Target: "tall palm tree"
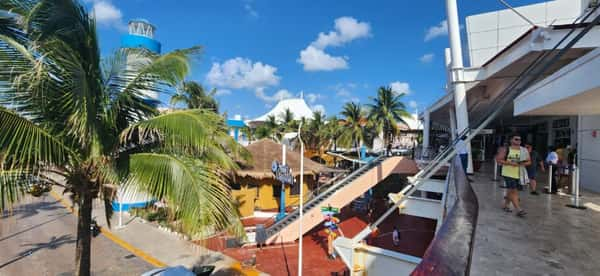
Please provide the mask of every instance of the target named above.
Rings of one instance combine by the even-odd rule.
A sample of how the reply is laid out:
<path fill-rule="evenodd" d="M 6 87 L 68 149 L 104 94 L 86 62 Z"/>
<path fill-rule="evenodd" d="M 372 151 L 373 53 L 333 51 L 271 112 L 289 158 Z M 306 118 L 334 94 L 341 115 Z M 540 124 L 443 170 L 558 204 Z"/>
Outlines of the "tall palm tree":
<path fill-rule="evenodd" d="M 338 141 L 341 146 L 348 147 L 354 147 L 357 149 L 360 147 L 361 143 L 365 142 L 365 126 L 367 125 L 367 121 L 366 114 L 360 103 L 348 102 L 343 107 L 341 113 L 343 117 L 344 123 L 344 129 Z"/>
<path fill-rule="evenodd" d="M 225 177 L 236 165 L 233 158 L 248 158 L 247 153 L 228 136 L 223 119 L 212 111 L 195 109 L 159 115 L 156 108 L 147 104 L 143 96 L 147 91 L 165 93 L 182 81 L 189 71 L 189 60 L 200 52 L 198 47 L 175 51 L 161 56 L 142 50 L 121 50 L 106 60 L 101 60 L 95 21 L 76 0 L 2 0 L 0 4 L 0 199 L 2 210 L 10 209 L 11 205 L 23 198 L 24 182 L 19 180 L 32 176 L 46 177 L 49 173 L 61 175 L 65 181 L 52 182 L 71 192 L 78 211 L 76 254 L 76 270 L 78 275 L 90 275 L 91 243 L 90 228 L 93 198 L 104 199 L 107 216 L 110 216 L 111 189 L 120 184 L 143 191 L 156 198 L 165 198 L 176 210 L 185 230 L 194 233 L 202 233 L 208 225 L 212 229 L 226 229 L 234 225 L 237 231 L 241 229 L 235 208 L 229 199 L 229 192 Z"/>
<path fill-rule="evenodd" d="M 393 91 L 391 87 L 382 87 L 377 90 L 377 97 L 371 98 L 374 103 L 366 105 L 369 110 L 369 114 L 368 116 L 369 120 L 373 125 L 378 133 L 383 133 L 385 146 L 399 133 L 398 123 L 406 123 L 403 118 L 410 115 L 405 106 L 401 101 L 404 94 L 399 94 Z"/>
<path fill-rule="evenodd" d="M 324 137 L 332 143 L 327 145 L 326 147 L 330 148 L 331 145 L 333 145 L 334 152 L 335 151 L 337 151 L 338 142 L 340 138 L 344 132 L 345 128 L 344 126 L 345 122 L 341 120 L 336 116 L 331 116 L 331 117 L 327 119 L 327 122 L 325 128 Z"/>
<path fill-rule="evenodd" d="M 174 106 L 181 103 L 186 105 L 188 109 L 195 109 L 200 108 L 209 109 L 218 112 L 218 105 L 214 97 L 216 93 L 216 89 L 210 90 L 212 92 L 206 93 L 202 85 L 194 81 L 185 81 L 178 90 L 178 93 L 171 96 L 170 103 L 173 107 Z"/>

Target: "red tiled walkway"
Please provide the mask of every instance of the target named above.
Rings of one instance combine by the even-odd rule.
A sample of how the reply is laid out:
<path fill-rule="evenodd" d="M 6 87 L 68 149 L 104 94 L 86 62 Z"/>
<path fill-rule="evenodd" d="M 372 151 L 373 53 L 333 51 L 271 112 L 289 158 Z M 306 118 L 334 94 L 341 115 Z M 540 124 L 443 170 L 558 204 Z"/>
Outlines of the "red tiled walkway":
<path fill-rule="evenodd" d="M 419 257 L 423 255 L 433 236 L 436 222 L 432 220 L 403 215 L 399 215 L 396 211 L 380 226 L 379 236 L 369 239 L 369 244 L 391 250 Z M 254 248 L 233 248 L 225 249 L 224 241 L 214 237 L 203 244 L 213 250 L 219 251 L 242 262 L 249 260 L 256 254 L 256 269 L 260 270 L 275 276 L 284 275 L 297 275 L 298 243 L 273 245 L 261 250 Z M 310 232 L 303 237 L 303 271 L 305 275 L 330 275 L 335 272 L 342 276 L 347 267 L 340 259 L 332 260 L 327 259 L 326 236 L 323 229 L 320 225 L 318 228 Z M 340 228 L 345 237 L 353 237 L 361 231 L 367 224 L 367 217 L 353 212 L 348 208 L 344 208 L 340 217 Z M 392 246 L 391 232 L 394 225 L 398 226 L 401 232 L 401 241 L 398 247 Z M 374 206 L 375 217 L 379 216 L 385 209 L 385 201 Z"/>

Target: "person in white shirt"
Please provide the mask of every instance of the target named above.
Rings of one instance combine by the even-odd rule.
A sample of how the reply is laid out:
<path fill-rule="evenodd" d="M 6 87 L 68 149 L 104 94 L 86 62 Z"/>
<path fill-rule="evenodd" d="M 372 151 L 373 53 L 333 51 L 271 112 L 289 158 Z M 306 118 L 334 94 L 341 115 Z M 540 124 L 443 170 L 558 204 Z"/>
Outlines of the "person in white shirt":
<path fill-rule="evenodd" d="M 460 158 L 464 173 L 467 174 L 468 158 L 468 150 L 466 142 L 465 143 L 466 138 L 467 137 L 463 136 L 458 141 L 455 146 L 456 151 Z"/>
<path fill-rule="evenodd" d="M 545 160 L 545 162 L 549 167 L 550 173 L 552 177 L 552 183 L 550 191 L 550 193 L 555 194 L 556 194 L 558 190 L 557 169 L 558 169 L 559 157 L 556 151 L 554 146 L 550 146 L 549 148 L 549 152 Z"/>

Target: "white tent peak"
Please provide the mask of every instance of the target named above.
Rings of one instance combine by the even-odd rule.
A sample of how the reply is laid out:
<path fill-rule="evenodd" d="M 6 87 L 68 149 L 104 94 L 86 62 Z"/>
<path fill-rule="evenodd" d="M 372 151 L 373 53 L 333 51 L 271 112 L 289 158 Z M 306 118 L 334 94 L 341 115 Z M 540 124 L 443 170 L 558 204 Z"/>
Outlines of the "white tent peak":
<path fill-rule="evenodd" d="M 269 116 L 275 116 L 278 122 L 282 122 L 282 113 L 283 115 L 288 108 L 293 114 L 294 120 L 301 120 L 301 118 L 312 119 L 313 117 L 313 112 L 307 104 L 303 98 L 292 98 L 279 101 L 273 109 L 259 117 L 247 121 L 246 124 L 259 124 L 266 121 Z"/>

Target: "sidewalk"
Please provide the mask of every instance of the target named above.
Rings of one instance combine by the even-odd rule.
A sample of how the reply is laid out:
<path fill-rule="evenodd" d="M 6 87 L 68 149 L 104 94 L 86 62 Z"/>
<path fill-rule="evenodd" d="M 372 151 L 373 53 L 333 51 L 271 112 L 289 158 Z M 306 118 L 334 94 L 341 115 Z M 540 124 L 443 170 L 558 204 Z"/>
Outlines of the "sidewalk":
<path fill-rule="evenodd" d="M 119 213 L 116 211 L 111 219 L 111 228 L 108 228 L 105 217 L 104 206 L 101 201 L 97 200 L 93 202 L 93 209 L 92 216 L 103 229 L 103 233 L 121 246 L 135 254 L 141 257 L 150 263 L 156 266 L 173 266 L 182 265 L 188 268 L 204 265 L 214 265 L 215 269 L 212 275 L 268 275 L 252 269 L 242 269 L 240 262 L 219 252 L 213 251 L 197 245 L 183 239 L 174 233 L 170 233 L 160 229 L 156 226 L 141 219 L 136 217 L 132 217 L 126 212 L 123 213 L 122 222 L 124 227 L 118 227 L 119 217 Z M 62 195 L 62 188 L 54 185 L 52 195 L 54 197 Z M 72 205 L 70 198 L 66 195 L 61 198 L 67 203 Z M 116 237 L 114 240 L 111 235 Z"/>

